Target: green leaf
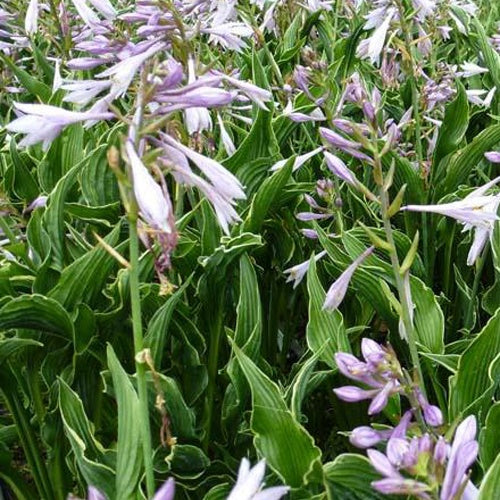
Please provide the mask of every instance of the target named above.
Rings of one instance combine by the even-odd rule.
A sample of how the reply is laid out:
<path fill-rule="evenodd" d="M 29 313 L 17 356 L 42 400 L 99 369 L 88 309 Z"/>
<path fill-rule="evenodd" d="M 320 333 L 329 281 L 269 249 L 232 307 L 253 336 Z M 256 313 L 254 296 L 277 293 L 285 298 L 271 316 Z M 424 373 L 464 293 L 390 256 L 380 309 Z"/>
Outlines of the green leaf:
<path fill-rule="evenodd" d="M 0 308 L 0 329 L 21 328 L 31 329 L 49 332 L 65 338 L 72 341 L 74 332 L 73 328 L 73 324 L 66 310 L 56 301 L 38 294 L 32 295 L 24 295 L 10 300 Z"/>
<path fill-rule="evenodd" d="M 332 498 L 346 498 L 360 500 L 382 499 L 387 498 L 379 494 L 371 487 L 371 482 L 381 478 L 374 470 L 369 461 L 366 457 L 355 454 L 342 454 L 333 461 L 324 465 L 325 478 L 328 485 Z"/>
<path fill-rule="evenodd" d="M 164 304 L 158 309 L 148 324 L 147 332 L 144 339 L 144 346 L 150 348 L 155 367 L 158 371 L 162 364 L 162 360 L 164 356 L 164 349 L 170 334 L 169 327 L 172 316 L 179 302 L 183 296 L 187 287 L 192 279 L 188 278 L 176 292 L 168 298 Z"/>
<path fill-rule="evenodd" d="M 463 85 L 457 81 L 458 92 L 454 100 L 447 105 L 445 109 L 445 114 L 442 125 L 440 129 L 433 158 L 433 165 L 438 166 L 439 173 L 439 163 L 442 158 L 456 150 L 463 138 L 467 130 L 469 119 L 469 108 L 467 96 Z M 440 175 L 437 172 L 436 178 Z"/>
<path fill-rule="evenodd" d="M 331 312 L 323 309 L 326 294 L 317 275 L 315 257 L 313 255 L 310 260 L 307 276 L 307 286 L 309 297 L 309 319 L 306 332 L 307 341 L 309 349 L 331 368 L 336 369 L 334 358 L 335 353 L 340 351 L 345 352 L 350 352 L 350 345 L 348 340 L 341 313 L 337 310 Z"/>
<path fill-rule="evenodd" d="M 108 365 L 113 381 L 114 391 L 116 396 L 118 411 L 118 429 L 116 475 L 116 497 L 122 499 L 135 498 L 135 492 L 141 471 L 142 459 L 141 434 L 142 425 L 138 398 L 133 386 L 109 344 L 107 350 Z"/>
<path fill-rule="evenodd" d="M 76 166 L 61 178 L 47 200 L 47 206 L 43 216 L 44 225 L 51 242 L 52 254 L 52 266 L 58 270 L 62 270 L 65 265 L 65 238 L 64 205 L 67 197 L 74 184 L 76 183 L 78 171 L 78 167 Z"/>
<path fill-rule="evenodd" d="M 201 449 L 193 445 L 181 444 L 174 444 L 170 453 L 165 459 L 171 470 L 177 477 L 187 479 L 194 479 L 199 477 L 203 474 L 210 464 L 210 460 Z"/>
<path fill-rule="evenodd" d="M 50 100 L 52 93 L 50 87 L 39 81 L 22 68 L 22 67 L 14 62 L 4 53 L 0 51 L 0 58 L 16 77 L 29 93 L 40 98 L 45 104 Z"/>
<path fill-rule="evenodd" d="M 430 353 L 441 354 L 444 352 L 444 316 L 442 311 L 432 290 L 425 285 L 421 280 L 413 276 L 410 276 L 410 284 L 412 299 L 415 305 L 414 318 L 414 324 L 417 337 L 417 342 Z"/>
<path fill-rule="evenodd" d="M 21 198 L 30 202 L 34 200 L 39 195 L 39 188 L 36 181 L 29 168 L 25 160 L 26 156 L 18 153 L 15 140 L 11 139 L 9 147 L 10 157 L 12 159 L 14 176 L 13 183 L 13 188 L 16 194 Z"/>
<path fill-rule="evenodd" d="M 98 243 L 92 250 L 88 252 L 68 266 L 62 271 L 61 276 L 56 286 L 49 292 L 49 296 L 60 303 L 65 307 L 69 309 L 73 309 L 81 302 L 93 305 L 102 292 L 102 289 L 111 272 L 116 268 L 117 262 L 113 256 L 108 253 L 109 252 Z M 103 239 L 107 244 L 114 247 L 118 241 L 120 233 L 120 225 L 118 225 Z M 125 247 L 127 243 L 123 242 L 117 249 L 118 252 Z"/>
<path fill-rule="evenodd" d="M 115 457 L 114 453 L 104 449 L 102 445 L 95 439 L 91 425 L 86 416 L 81 399 L 63 380 L 59 378 L 59 407 L 64 426 L 65 433 L 69 440 L 79 468 L 88 485 L 92 485 L 107 495 L 110 500 L 116 498 L 115 491 L 115 472 L 114 467 Z"/>
<path fill-rule="evenodd" d="M 462 414 L 477 413 L 489 403 L 492 394 L 500 379 L 500 334 L 500 308 L 489 321 L 461 356 L 458 366 L 457 374 L 450 379 L 450 391 L 449 408 L 450 420 L 457 418 Z"/>
<path fill-rule="evenodd" d="M 481 463 L 484 470 L 487 470 L 492 464 L 497 456 L 500 455 L 500 402 L 497 402 L 492 405 L 488 412 L 485 423 L 485 427 L 481 430 L 479 438 Z"/>
<path fill-rule="evenodd" d="M 10 360 L 18 351 L 22 350 L 27 347 L 32 347 L 36 346 L 38 347 L 43 346 L 43 344 L 34 340 L 29 339 L 17 338 L 8 338 L 0 340 L 0 365 L 6 361 Z"/>
<path fill-rule="evenodd" d="M 499 454 L 483 479 L 479 491 L 478 500 L 492 500 L 498 497 L 498 493 L 500 490 L 500 454 Z"/>
<path fill-rule="evenodd" d="M 446 170 L 446 176 L 443 182 L 438 185 L 434 198 L 438 200 L 447 194 L 454 192 L 461 183 L 465 182 L 472 171 L 483 159 L 484 153 L 492 149 L 500 140 L 500 125 L 492 125 L 484 130 L 474 138 L 472 142 L 454 154 L 442 160 L 445 164 L 443 166 Z"/>
<path fill-rule="evenodd" d="M 262 183 L 255 195 L 251 204 L 249 213 L 243 225 L 243 230 L 250 232 L 258 232 L 270 210 L 275 203 L 277 198 L 289 179 L 291 175 L 295 157 L 291 157 L 285 165 L 275 172 Z"/>
<path fill-rule="evenodd" d="M 251 175 L 251 162 L 262 158 L 268 162 L 268 169 L 273 164 L 269 162 L 269 157 L 272 157 L 279 153 L 279 147 L 271 123 L 272 117 L 273 101 L 266 103 L 268 110 L 258 108 L 256 116 L 253 121 L 250 131 L 247 135 L 234 154 L 224 162 L 224 166 L 236 174 L 239 179 L 247 186 L 246 194 L 249 194 L 249 184 L 247 180 L 249 175 Z M 262 65 L 258 53 L 254 51 L 252 61 L 253 83 L 265 89 L 269 89 L 269 85 L 266 74 L 266 71 Z M 260 181 L 264 180 L 265 174 L 260 176 Z M 257 186 L 260 184 L 253 182 L 252 186 Z"/>
<path fill-rule="evenodd" d="M 233 343 L 233 351 L 246 377 L 252 392 L 252 401 L 251 428 L 254 435 L 254 443 L 257 450 L 265 457 L 268 464 L 280 477 L 284 483 L 292 487 L 299 487 L 310 482 L 318 482 L 322 480 L 322 475 L 320 465 L 321 452 L 310 435 L 296 420 L 286 405 L 282 394 L 278 386 L 259 370 L 255 364 Z"/>

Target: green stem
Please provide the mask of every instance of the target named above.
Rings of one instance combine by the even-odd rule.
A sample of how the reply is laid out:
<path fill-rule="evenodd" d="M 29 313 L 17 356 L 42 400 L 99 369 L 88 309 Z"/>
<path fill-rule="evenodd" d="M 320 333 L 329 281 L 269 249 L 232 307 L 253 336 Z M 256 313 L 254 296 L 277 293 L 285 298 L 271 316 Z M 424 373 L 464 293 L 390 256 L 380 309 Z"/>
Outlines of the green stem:
<path fill-rule="evenodd" d="M 470 330 L 473 326 L 472 322 L 473 318 L 473 313 L 475 302 L 479 287 L 482 274 L 489 248 L 487 245 L 483 252 L 478 259 L 476 266 L 476 270 L 474 278 L 472 291 L 465 319 L 464 325 L 467 330 Z"/>
<path fill-rule="evenodd" d="M 411 302 L 411 297 L 409 297 L 405 286 L 397 253 L 393 232 L 388 212 L 389 206 L 389 197 L 382 181 L 379 192 L 381 205 L 381 213 L 383 221 L 385 234 L 390 247 L 389 253 L 397 288 L 401 307 L 401 317 L 405 330 L 410 353 L 411 360 L 416 373 L 421 389 L 425 396 L 425 390 L 424 381 L 421 369 L 415 337 L 415 331 L 409 306 Z M 375 164 L 374 168 L 378 171 L 378 177 L 382 180 L 382 167 L 381 160 L 378 154 L 374 155 Z"/>
<path fill-rule="evenodd" d="M 129 214 L 129 250 L 130 254 L 129 258 L 130 266 L 129 273 L 131 306 L 134 344 L 134 350 L 136 355 L 136 359 L 135 363 L 136 367 L 138 391 L 141 418 L 140 427 L 142 431 L 143 455 L 146 478 L 147 498 L 152 498 L 155 491 L 155 487 L 153 465 L 153 459 L 149 413 L 147 388 L 146 377 L 146 367 L 144 363 L 137 359 L 137 354 L 143 351 L 144 346 L 143 339 L 140 296 L 139 289 L 139 257 L 137 223 L 137 206 L 134 200 L 130 207 Z"/>
<path fill-rule="evenodd" d="M 138 216 L 138 208 L 133 189 L 131 189 L 130 194 L 128 215 L 129 225 L 129 261 L 130 265 L 129 274 L 131 307 L 136 370 L 140 413 L 140 427 L 142 432 L 143 456 L 146 480 L 147 498 L 153 498 L 155 491 L 155 486 L 153 464 L 153 458 L 146 375 L 146 364 L 138 358 L 138 354 L 142 352 L 144 348 L 141 309 L 141 303 L 139 287 L 139 241 L 137 228 Z M 140 129 L 142 125 L 144 108 L 145 104 L 144 100 L 147 72 L 143 69 L 141 76 L 141 85 L 138 93 L 137 104 L 138 113 L 134 116 L 135 142 L 137 148 L 140 138 Z M 129 169 L 129 179 L 133 188 L 133 178 Z"/>

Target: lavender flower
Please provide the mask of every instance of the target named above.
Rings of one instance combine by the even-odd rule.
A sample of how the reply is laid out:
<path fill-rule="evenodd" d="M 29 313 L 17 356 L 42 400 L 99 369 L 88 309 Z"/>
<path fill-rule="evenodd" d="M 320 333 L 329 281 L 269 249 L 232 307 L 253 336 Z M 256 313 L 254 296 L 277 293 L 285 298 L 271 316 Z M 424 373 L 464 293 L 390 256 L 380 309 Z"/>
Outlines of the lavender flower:
<path fill-rule="evenodd" d="M 265 470 L 265 460 L 259 461 L 254 467 L 250 467 L 250 463 L 247 458 L 243 458 L 240 464 L 237 480 L 227 499 L 228 500 L 278 500 L 284 496 L 290 489 L 286 486 L 281 486 L 262 489 Z"/>
<path fill-rule="evenodd" d="M 331 171 L 332 173 L 349 184 L 353 186 L 357 185 L 357 180 L 352 172 L 348 168 L 346 164 L 338 157 L 326 151 L 325 150 L 324 154 L 327 166 Z"/>
<path fill-rule="evenodd" d="M 293 281 L 294 282 L 293 286 L 294 290 L 300 283 L 306 274 L 309 268 L 310 261 L 309 259 L 284 271 L 284 274 L 288 274 L 287 282 Z M 314 257 L 315 262 L 318 262 L 327 252 L 322 250 L 319 254 Z"/>
<path fill-rule="evenodd" d="M 110 68 L 96 75 L 98 78 L 111 77 L 112 86 L 111 87 L 110 94 L 113 99 L 124 95 L 136 73 L 145 61 L 154 54 L 165 48 L 164 43 L 156 43 L 143 52 L 121 61 Z"/>
<path fill-rule="evenodd" d="M 449 454 L 447 467 L 440 496 L 440 500 L 453 500 L 457 495 L 465 486 L 469 492 L 468 498 L 472 498 L 477 495 L 477 491 L 473 485 L 469 482 L 466 474 L 469 468 L 475 461 L 478 454 L 478 444 L 475 439 L 476 431 L 476 418 L 472 415 L 464 420 L 456 429 L 454 439 Z"/>
<path fill-rule="evenodd" d="M 330 287 L 327 293 L 323 307 L 323 309 L 332 310 L 338 308 L 346 293 L 350 281 L 355 271 L 368 256 L 374 251 L 373 245 L 366 250 L 357 258 L 354 261 L 339 277 Z"/>
<path fill-rule="evenodd" d="M 431 212 L 441 214 L 455 219 L 459 222 L 464 225 L 464 231 L 466 231 L 474 229 L 474 240 L 468 255 L 467 264 L 471 265 L 476 261 L 489 238 L 491 238 L 493 233 L 494 223 L 498 219 L 497 212 L 500 202 L 500 194 L 494 195 L 484 195 L 488 190 L 500 181 L 500 176 L 482 186 L 476 189 L 462 200 L 454 202 L 437 205 L 409 205 L 401 208 L 407 210 L 423 212 Z"/>
<path fill-rule="evenodd" d="M 486 157 L 486 159 L 493 163 L 500 163 L 500 152 L 496 152 L 492 151 L 490 152 L 486 152 L 484 156 Z"/>
<path fill-rule="evenodd" d="M 39 142 L 43 142 L 43 149 L 47 150 L 52 141 L 60 134 L 64 127 L 74 123 L 85 122 L 91 122 L 99 120 L 106 120 L 114 117 L 113 113 L 105 112 L 79 112 L 69 111 L 58 107 L 41 104 L 28 104 L 15 102 L 14 106 L 24 114 L 7 125 L 6 129 L 10 131 L 26 134 L 19 144 L 22 147 L 30 146 Z"/>

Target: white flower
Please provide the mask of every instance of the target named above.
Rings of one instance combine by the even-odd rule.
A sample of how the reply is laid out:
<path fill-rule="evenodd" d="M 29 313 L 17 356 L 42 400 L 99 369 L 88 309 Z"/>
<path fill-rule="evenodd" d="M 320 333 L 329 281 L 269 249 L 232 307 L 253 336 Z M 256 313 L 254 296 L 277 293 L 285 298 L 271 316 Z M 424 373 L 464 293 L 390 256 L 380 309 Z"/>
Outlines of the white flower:
<path fill-rule="evenodd" d="M 292 170 L 295 171 L 299 169 L 303 165 L 311 158 L 324 150 L 325 149 L 321 146 L 312 151 L 296 157 L 294 161 L 293 168 Z M 288 159 L 283 159 L 276 162 L 271 168 L 272 172 L 278 170 L 284 166 L 288 161 Z"/>
<path fill-rule="evenodd" d="M 284 271 L 284 274 L 288 274 L 288 278 L 287 278 L 286 282 L 294 281 L 293 288 L 295 289 L 300 283 L 309 269 L 310 261 L 309 259 Z M 314 257 L 315 263 L 320 259 L 326 254 L 326 250 L 324 250 Z"/>
<path fill-rule="evenodd" d="M 132 175 L 134 193 L 140 213 L 144 220 L 153 228 L 168 233 L 172 233 L 173 229 L 170 223 L 172 215 L 171 205 L 162 189 L 155 181 L 138 156 L 132 143 L 127 141 L 126 146 L 126 150 L 130 164 Z"/>
<path fill-rule="evenodd" d="M 28 35 L 32 35 L 37 31 L 38 23 L 38 10 L 39 6 L 38 4 L 38 0 L 30 0 L 28 7 L 26 11 L 25 22 L 25 30 Z"/>
<path fill-rule="evenodd" d="M 43 142 L 43 149 L 47 150 L 51 142 L 60 134 L 64 127 L 74 123 L 85 122 L 87 126 L 97 121 L 109 119 L 114 117 L 113 113 L 105 112 L 75 112 L 54 106 L 38 104 L 14 103 L 15 107 L 24 114 L 13 121 L 6 126 L 6 130 L 27 134 L 19 144 L 22 147 L 33 145 L 39 142 Z"/>
<path fill-rule="evenodd" d="M 212 120 L 208 109 L 203 107 L 191 107 L 184 111 L 186 127 L 188 131 L 189 135 L 206 130 L 212 130 Z M 188 59 L 188 84 L 195 83 L 196 79 L 194 60 L 191 58 Z"/>
<path fill-rule="evenodd" d="M 488 72 L 489 70 L 474 63 L 468 62 L 465 63 L 460 65 L 460 68 L 463 70 L 460 72 L 456 72 L 457 76 L 461 76 L 466 78 L 469 77 Z"/>
<path fill-rule="evenodd" d="M 433 212 L 453 218 L 464 225 L 464 231 L 475 229 L 473 242 L 468 255 L 467 264 L 472 265 L 477 259 L 489 238 L 492 237 L 495 222 L 499 219 L 497 213 L 500 202 L 500 193 L 495 195 L 486 195 L 485 192 L 500 181 L 500 176 L 482 186 L 476 189 L 462 200 L 449 203 L 434 205 L 410 205 L 402 208 L 402 210 L 407 210 L 423 212 Z"/>
<path fill-rule="evenodd" d="M 239 468 L 237 481 L 226 500 L 279 500 L 288 492 L 289 488 L 285 486 L 274 487 L 262 489 L 263 481 L 265 473 L 265 460 L 260 461 L 251 469 L 249 459 L 243 458 Z"/>

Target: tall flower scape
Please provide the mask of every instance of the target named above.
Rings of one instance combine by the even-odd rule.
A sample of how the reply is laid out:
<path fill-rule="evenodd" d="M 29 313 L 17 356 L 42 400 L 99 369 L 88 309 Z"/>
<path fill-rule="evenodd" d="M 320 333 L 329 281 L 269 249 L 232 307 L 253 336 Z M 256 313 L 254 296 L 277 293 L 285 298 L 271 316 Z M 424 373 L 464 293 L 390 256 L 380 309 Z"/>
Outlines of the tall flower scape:
<path fill-rule="evenodd" d="M 500 326 L 500 122 L 500 7 L 495 2 L 432 0 L 359 0 L 355 1 L 219 0 L 6 0 L 0 8 L 0 498 L 28 500 L 224 499 L 233 500 L 411 498 L 443 500 L 490 500 L 500 496 L 499 392 Z"/>

